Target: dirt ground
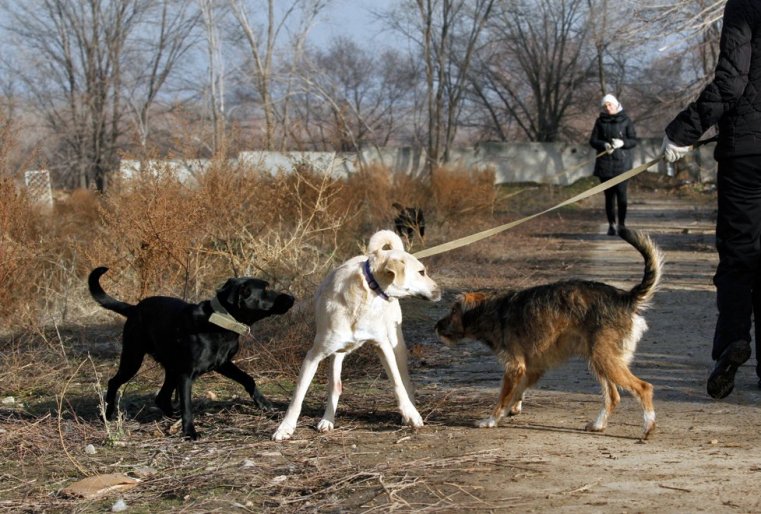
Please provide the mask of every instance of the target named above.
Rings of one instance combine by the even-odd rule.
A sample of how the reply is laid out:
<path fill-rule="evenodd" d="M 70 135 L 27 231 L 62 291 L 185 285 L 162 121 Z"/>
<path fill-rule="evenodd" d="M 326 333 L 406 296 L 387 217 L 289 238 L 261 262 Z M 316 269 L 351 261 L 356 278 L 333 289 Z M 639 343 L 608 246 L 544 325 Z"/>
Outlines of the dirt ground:
<path fill-rule="evenodd" d="M 390 385 L 381 372 L 345 378 L 334 431 L 324 435 L 315 431 L 325 397 L 322 383 L 314 383 L 293 439 L 280 444 L 268 440 L 290 398 L 293 384 L 265 384 L 265 389 L 281 411 L 268 417 L 235 397 L 198 402 L 197 426 L 208 434 L 194 444 L 166 434 L 170 421 L 140 419 L 142 410 L 125 424 L 128 434 L 116 444 L 105 444 L 100 434 L 89 436 L 98 452 L 89 457 L 78 450 L 72 461 L 102 473 L 121 471 L 144 480 L 135 489 L 94 500 L 67 500 L 57 493 L 75 474 L 37 477 L 28 458 L 1 466 L 0 511 L 104 512 L 121 497 L 130 512 L 262 512 L 680 512 L 759 512 L 761 397 L 754 371 L 755 357 L 739 370 L 735 391 L 725 401 L 712 401 L 705 392 L 705 382 L 711 367 L 710 344 L 715 316 L 712 276 L 715 266 L 712 202 L 696 205 L 682 200 L 632 195 L 628 226 L 648 231 L 667 256 L 663 285 L 646 317 L 650 328 L 641 342 L 631 370 L 654 385 L 657 429 L 647 441 L 640 440 L 642 414 L 638 403 L 626 392 L 603 434 L 586 433 L 582 427 L 597 415 L 601 400 L 599 389 L 583 362 L 575 360 L 548 374 L 526 396 L 522 415 L 503 420 L 497 429 L 477 429 L 472 423 L 486 416 L 496 400 L 501 374 L 495 358 L 481 344 L 469 343 L 449 350 L 434 341 L 433 322 L 447 311 L 455 293 L 471 288 L 525 286 L 572 277 L 601 280 L 628 288 L 641 279 L 642 258 L 620 239 L 604 235 L 603 217 L 595 198 L 574 213 L 555 214 L 531 222 L 517 235 L 500 235 L 450 256 L 429 258 L 431 274 L 447 292 L 438 305 L 415 300 L 404 302 L 405 334 L 412 356 L 412 377 L 418 388 L 416 403 L 427 424 L 418 431 L 399 426 Z M 6 407 L 0 422 L 0 444 L 15 444 L 23 427 Z M 212 419 L 226 428 L 208 433 Z M 200 397 L 208 385 L 199 384 L 193 391 Z M 37 423 L 54 423 L 40 414 Z"/>

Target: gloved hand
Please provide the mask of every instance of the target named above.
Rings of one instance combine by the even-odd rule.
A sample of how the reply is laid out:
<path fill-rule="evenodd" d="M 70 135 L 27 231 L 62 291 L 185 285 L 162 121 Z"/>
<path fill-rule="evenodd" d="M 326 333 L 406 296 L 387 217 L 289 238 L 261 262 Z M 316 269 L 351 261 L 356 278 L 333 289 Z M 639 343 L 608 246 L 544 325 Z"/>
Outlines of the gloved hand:
<path fill-rule="evenodd" d="M 664 136 L 661 149 L 667 162 L 672 163 L 680 159 L 685 156 L 688 152 L 692 150 L 692 146 L 678 146 L 667 137 L 669 136 Z"/>
<path fill-rule="evenodd" d="M 611 141 L 612 146 L 615 150 L 616 149 L 623 147 L 624 143 L 622 139 L 614 138 Z"/>
<path fill-rule="evenodd" d="M 607 143 L 604 143 L 606 153 L 608 154 L 612 154 L 615 149 L 611 144 L 606 142 Z"/>

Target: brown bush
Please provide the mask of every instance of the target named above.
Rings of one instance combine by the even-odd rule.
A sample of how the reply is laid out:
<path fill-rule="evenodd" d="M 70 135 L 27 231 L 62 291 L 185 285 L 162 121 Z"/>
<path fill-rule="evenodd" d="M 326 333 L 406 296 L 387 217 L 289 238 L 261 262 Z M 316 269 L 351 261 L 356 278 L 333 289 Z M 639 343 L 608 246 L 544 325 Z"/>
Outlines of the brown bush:
<path fill-rule="evenodd" d="M 470 217 L 493 213 L 496 196 L 496 191 L 494 186 L 495 176 L 493 169 L 468 169 L 441 167 L 434 170 L 431 179 L 431 186 L 435 215 L 438 223 L 443 224 Z"/>
<path fill-rule="evenodd" d="M 183 183 L 169 165 L 158 165 L 130 179 L 114 180 L 107 194 L 78 190 L 58 198 L 52 215 L 35 208 L 8 180 L 0 188 L 0 221 L 3 243 L 0 253 L 0 278 L 11 287 L 4 287 L 0 314 L 10 327 L 20 327 L 22 319 L 44 326 L 99 312 L 86 291 L 86 276 L 93 267 L 102 265 L 113 269 L 104 279 L 104 287 L 112 295 L 131 303 L 146 295 L 167 294 L 195 301 L 206 298 L 230 276 L 254 275 L 269 280 L 276 289 L 288 289 L 302 301 L 308 301 L 317 285 L 334 265 L 360 252 L 372 231 L 393 226 L 393 202 L 423 207 L 436 240 L 444 236 L 435 227 L 490 210 L 494 196 L 491 174 L 458 170 L 436 170 L 431 183 L 372 166 L 346 179 L 338 179 L 299 165 L 294 171 L 271 174 L 247 165 L 218 159 L 192 183 Z"/>
<path fill-rule="evenodd" d="M 29 297 L 35 294 L 34 288 L 38 281 L 38 272 L 40 264 L 40 252 L 39 245 L 42 238 L 42 218 L 32 206 L 28 197 L 18 189 L 13 181 L 5 177 L 0 177 L 0 285 L 0 317 L 5 318 L 11 316 L 15 318 L 17 322 L 27 319 L 29 315 L 35 315 L 28 310 L 34 306 Z"/>

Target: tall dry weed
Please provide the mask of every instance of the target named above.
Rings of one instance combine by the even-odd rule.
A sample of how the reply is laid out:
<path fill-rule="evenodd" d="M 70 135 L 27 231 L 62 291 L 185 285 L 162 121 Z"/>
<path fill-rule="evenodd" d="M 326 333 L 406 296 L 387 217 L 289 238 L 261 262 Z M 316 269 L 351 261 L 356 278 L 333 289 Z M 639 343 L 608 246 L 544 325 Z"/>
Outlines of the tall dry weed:
<path fill-rule="evenodd" d="M 439 225 L 448 224 L 455 224 L 473 217 L 488 216 L 493 213 L 496 197 L 496 190 L 494 184 L 495 178 L 494 169 L 475 169 L 440 167 L 434 170 L 431 179 L 431 190 L 436 220 Z"/>
<path fill-rule="evenodd" d="M 0 293 L 0 314 L 6 327 L 40 324 L 32 333 L 45 334 L 44 327 L 98 311 L 87 293 L 86 276 L 93 267 L 103 265 L 113 269 L 104 279 L 104 287 L 112 295 L 130 303 L 148 295 L 165 294 L 196 301 L 206 298 L 230 276 L 252 275 L 268 280 L 274 288 L 288 290 L 302 302 L 308 302 L 320 281 L 334 265 L 360 252 L 375 229 L 393 228 L 394 202 L 423 208 L 428 222 L 428 243 L 417 241 L 410 243 L 423 245 L 442 241 L 462 220 L 490 214 L 494 198 L 493 177 L 490 173 L 440 169 L 428 182 L 392 172 L 375 165 L 342 180 L 301 165 L 274 174 L 252 166 L 220 158 L 212 160 L 207 169 L 191 182 L 182 180 L 171 165 L 158 163 L 129 179 L 114 179 L 107 193 L 81 190 L 58 196 L 52 214 L 36 210 L 11 181 L 0 182 L 0 238 L 0 278 L 5 286 Z M 273 340 L 300 338 L 311 330 L 303 312 L 293 330 L 271 330 Z M 275 352 L 275 358 L 291 358 Z M 296 321 L 284 319 L 273 325 Z M 311 316 L 309 303 L 303 309 Z"/>
<path fill-rule="evenodd" d="M 17 187 L 16 183 L 7 177 L 0 177 L 0 285 L 0 315 L 4 318 L 13 316 L 20 321 L 34 314 L 38 305 L 34 302 L 39 256 L 39 243 L 43 234 L 41 218 L 28 197 Z"/>

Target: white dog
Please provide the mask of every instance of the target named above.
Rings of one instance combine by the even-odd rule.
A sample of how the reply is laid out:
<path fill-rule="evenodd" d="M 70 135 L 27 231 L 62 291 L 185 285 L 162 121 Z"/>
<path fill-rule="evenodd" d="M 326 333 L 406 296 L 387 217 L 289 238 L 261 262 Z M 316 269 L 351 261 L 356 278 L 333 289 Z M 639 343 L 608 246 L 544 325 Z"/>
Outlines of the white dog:
<path fill-rule="evenodd" d="M 290 438 L 295 429 L 305 395 L 320 362 L 327 357 L 332 356 L 326 410 L 317 428 L 321 432 L 332 431 L 338 399 L 342 391 L 341 374 L 342 362 L 347 354 L 368 342 L 375 345 L 389 377 L 392 381 L 403 423 L 415 427 L 422 427 L 423 421 L 413 403 L 413 390 L 408 371 L 406 347 L 401 330 L 402 316 L 398 298 L 419 297 L 434 301 L 441 300 L 440 288 L 426 273 L 425 267 L 413 256 L 404 251 L 402 240 L 393 231 L 383 230 L 372 235 L 368 245 L 368 255 L 357 256 L 345 262 L 327 276 L 318 289 L 315 297 L 316 333 L 314 343 L 304 359 L 293 398 L 281 423 L 273 435 L 272 440 L 281 441 Z"/>

